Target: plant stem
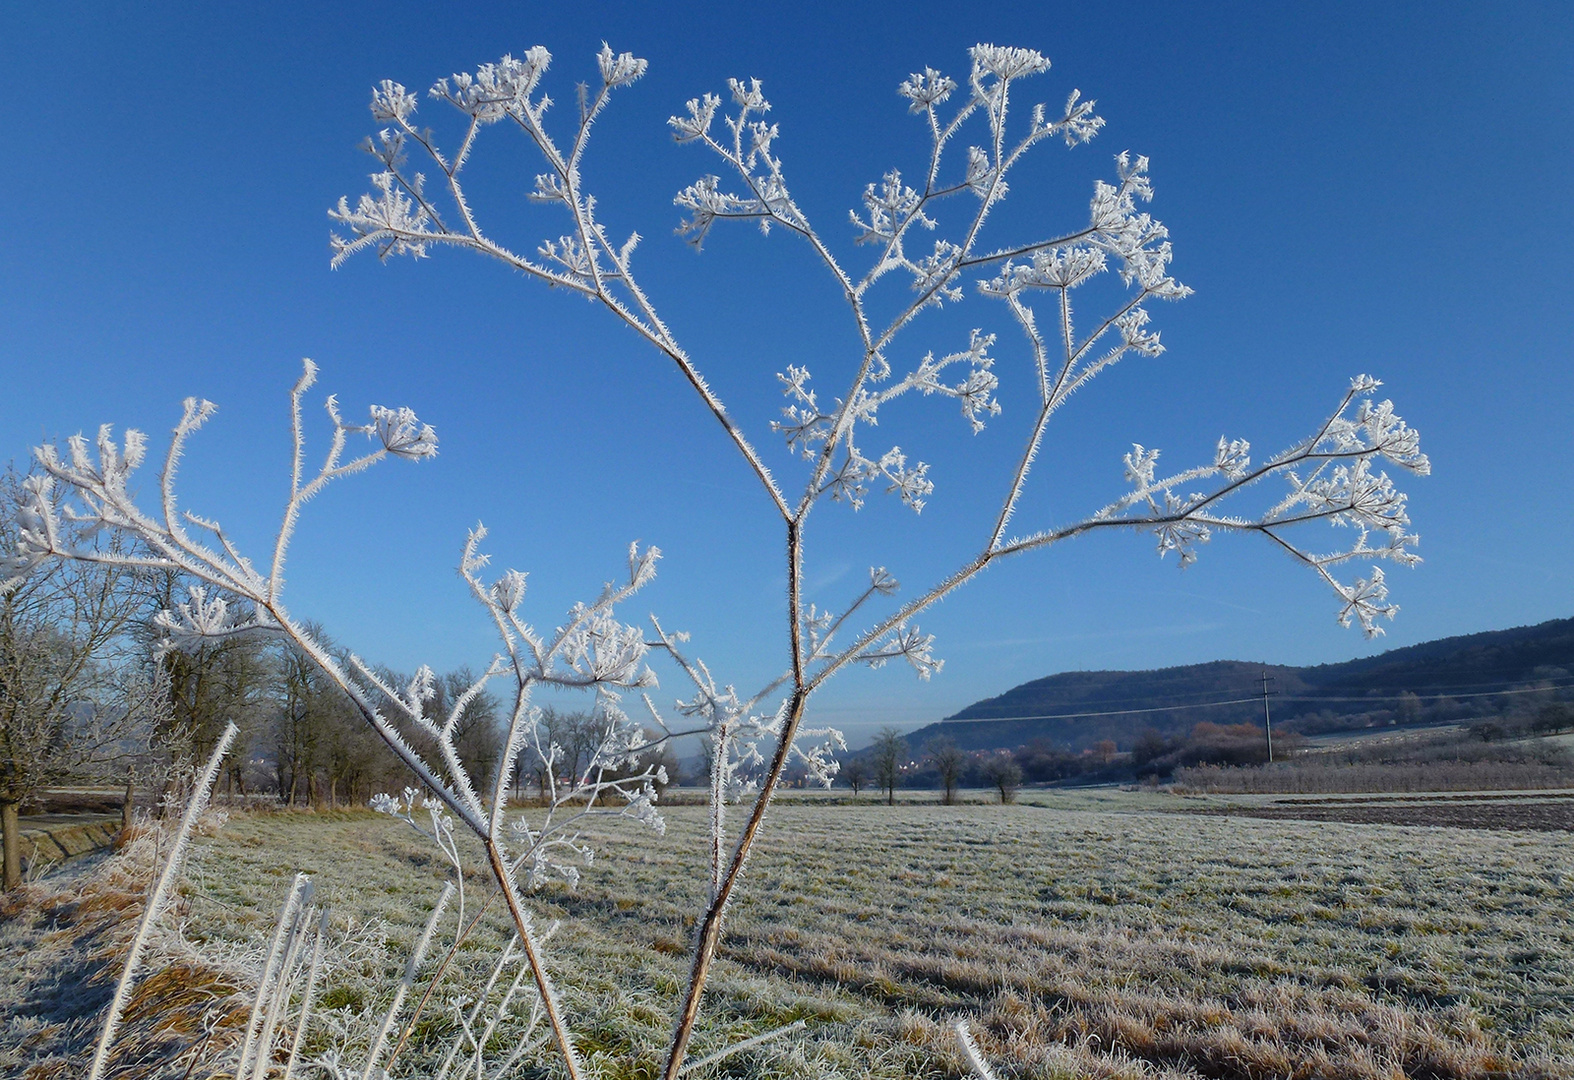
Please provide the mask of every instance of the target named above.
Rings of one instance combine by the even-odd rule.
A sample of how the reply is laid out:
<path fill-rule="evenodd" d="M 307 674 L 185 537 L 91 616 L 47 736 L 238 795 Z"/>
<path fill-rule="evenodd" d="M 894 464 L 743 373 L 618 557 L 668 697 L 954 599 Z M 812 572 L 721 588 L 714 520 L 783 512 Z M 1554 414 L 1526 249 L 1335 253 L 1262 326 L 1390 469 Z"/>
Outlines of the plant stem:
<path fill-rule="evenodd" d="M 560 1013 L 556 994 L 543 965 L 538 944 L 526 914 L 519 903 L 512 876 L 495 841 L 489 838 L 485 842 L 487 858 L 507 904 L 536 985 L 538 993 L 569 1076 L 571 1080 L 583 1080 L 583 1068 L 567 1027 Z"/>
<path fill-rule="evenodd" d="M 678 1080 L 699 1009 L 702 994 L 720 939 L 725 909 L 735 887 L 741 878 L 744 865 L 784 769 L 792 741 L 804 713 L 809 691 L 801 687 L 794 692 L 791 708 L 763 786 L 740 837 L 731 862 L 698 930 L 687 996 L 674 1033 L 664 1073 L 664 1080 Z"/>

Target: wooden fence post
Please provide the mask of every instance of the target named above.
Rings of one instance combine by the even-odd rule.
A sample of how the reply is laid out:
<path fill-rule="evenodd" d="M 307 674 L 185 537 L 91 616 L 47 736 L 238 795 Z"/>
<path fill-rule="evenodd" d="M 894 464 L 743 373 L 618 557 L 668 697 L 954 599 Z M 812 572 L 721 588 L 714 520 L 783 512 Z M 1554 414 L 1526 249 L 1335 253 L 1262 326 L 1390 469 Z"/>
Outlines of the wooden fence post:
<path fill-rule="evenodd" d="M 3 889 L 8 892 L 21 884 L 21 878 L 19 805 L 16 801 L 0 801 L 0 827 L 3 831 Z"/>

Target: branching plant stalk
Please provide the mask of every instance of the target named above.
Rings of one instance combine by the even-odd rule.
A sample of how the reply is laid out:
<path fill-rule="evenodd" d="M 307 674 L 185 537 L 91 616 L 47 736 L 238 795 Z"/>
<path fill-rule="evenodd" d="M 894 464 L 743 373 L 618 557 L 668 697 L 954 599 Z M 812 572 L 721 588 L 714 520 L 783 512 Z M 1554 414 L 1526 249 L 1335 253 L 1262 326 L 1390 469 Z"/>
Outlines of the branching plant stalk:
<path fill-rule="evenodd" d="M 226 727 L 203 772 L 195 778 L 193 795 L 184 813 L 169 854 L 156 879 L 126 958 L 122 973 L 108 1007 L 87 1080 L 100 1080 L 108 1064 L 109 1054 L 154 925 L 163 912 L 185 856 L 196 823 L 205 809 L 222 761 L 238 733 L 238 728 L 232 721 Z"/>
<path fill-rule="evenodd" d="M 630 262 L 640 234 L 614 245 L 580 174 L 591 128 L 612 94 L 642 76 L 646 62 L 604 47 L 597 58 L 603 83 L 582 90 L 578 123 L 566 153 L 546 130 L 539 82 L 551 58 L 544 48 L 438 82 L 430 93 L 469 117 L 457 152 L 445 157 L 426 128 L 411 123 L 417 97 L 390 81 L 373 91 L 373 115 L 383 128 L 366 146 L 384 169 L 371 178 L 378 193 L 329 212 L 352 235 L 333 238 L 335 267 L 358 251 L 422 256 L 434 244 L 468 249 L 599 304 L 675 366 L 766 492 L 786 534 L 788 673 L 749 698 L 682 656 L 654 616 L 657 644 L 613 618 L 613 608 L 652 577 L 657 551 L 631 548 L 629 582 L 575 608 L 555 636 L 540 636 L 517 615 L 525 576 L 515 571 L 483 583 L 482 528 L 471 531 L 459 569 L 497 631 L 501 651 L 445 718 L 426 716 L 432 673 L 426 668 L 403 690 L 356 658 L 348 671 L 282 607 L 285 554 L 303 505 L 331 482 L 392 456 L 416 461 L 436 454 L 436 436 L 408 411 L 372 407 L 370 425 L 347 424 L 329 398 L 332 439 L 316 477 L 306 477 L 301 399 L 316 377 L 311 363 L 291 392 L 292 484 L 266 577 L 238 552 L 218 524 L 178 510 L 173 481 L 185 441 L 214 411 L 210 403 L 188 400 L 160 475 L 161 520 L 138 509 L 126 481 L 144 455 L 144 437 L 129 431 L 121 448 L 101 429 L 95 463 L 85 437 L 71 439 L 69 462 L 48 446 L 37 452 L 46 478 L 21 501 L 22 538 L 0 575 L 24 574 L 51 557 L 178 571 L 201 583 L 188 602 L 157 617 L 176 646 L 261 630 L 282 634 L 325 673 L 423 786 L 440 847 L 455 862 L 454 819 L 481 841 L 570 1080 L 585 1072 L 523 901 L 518 875 L 552 871 L 577 881 L 578 868 L 553 859 L 578 853 L 576 823 L 609 797 L 622 798 L 626 815 L 660 826 L 654 806 L 659 767 L 616 778 L 651 743 L 617 705 L 618 691 L 638 690 L 667 740 L 677 737 L 645 693 L 655 676 L 641 665 L 647 647 L 664 647 L 697 691 L 676 705 L 711 738 L 710 896 L 696 927 L 690 975 L 666 1057 L 664 1080 L 681 1075 L 730 904 L 789 762 L 798 760 L 829 785 L 842 736 L 804 726 L 810 696 L 843 667 L 904 659 L 925 679 L 942 664 L 911 619 L 1004 557 L 1049 547 L 1073 536 L 1115 529 L 1147 532 L 1184 567 L 1214 532 L 1261 533 L 1314 571 L 1341 597 L 1340 621 L 1378 634 L 1377 619 L 1394 615 L 1381 571 L 1346 585 L 1329 568 L 1359 557 L 1415 563 L 1404 496 L 1372 465 L 1382 459 L 1419 474 L 1430 469 L 1416 434 L 1384 403 L 1368 401 L 1378 381 L 1360 375 L 1316 434 L 1253 467 L 1246 441 L 1220 439 L 1212 462 L 1158 477 L 1158 452 L 1136 444 L 1124 460 L 1130 491 L 1080 521 L 1008 537 L 1049 421 L 1070 396 L 1128 354 L 1156 357 L 1163 351 L 1143 303 L 1190 295 L 1170 274 L 1168 231 L 1138 206 L 1152 198 L 1147 158 L 1116 155 L 1116 183 L 1096 182 L 1085 227 L 1045 229 L 1026 244 L 982 241 L 1015 162 L 1046 139 L 1085 144 L 1104 124 L 1074 90 L 1060 114 L 1036 105 L 1026 134 L 1007 135 L 1013 85 L 1050 67 L 1036 51 L 977 45 L 965 86 L 928 68 L 898 87 L 930 134 L 920 191 L 906 186 L 895 169 L 867 188 L 852 225 L 878 255 L 862 278 L 850 275 L 789 193 L 759 82 L 732 81 L 733 111 L 709 94 L 669 121 L 679 142 L 704 146 L 728 164 L 736 194 L 708 175 L 676 196 L 691 216 L 678 230 L 697 246 L 718 220 L 775 225 L 806 242 L 843 292 L 857 334 L 856 367 L 835 405 L 820 406 L 807 369 L 789 363 L 780 378 L 791 403 L 776 428 L 807 465 L 803 493 L 794 506 L 636 279 Z M 876 411 L 906 393 L 953 398 L 976 435 L 997 414 L 994 335 L 975 328 L 961 351 L 934 350 L 894 380 L 892 349 L 925 310 L 963 301 L 966 272 L 982 296 L 1002 302 L 1026 340 L 1038 386 L 1027 437 L 977 551 L 947 576 L 868 624 L 845 646 L 830 643 L 854 611 L 897 588 L 883 567 L 871 567 L 870 585 L 839 614 L 804 608 L 803 545 L 808 516 L 825 495 L 861 506 L 871 485 L 885 485 L 916 512 L 935 489 L 923 460 L 912 465 L 900 447 L 866 457 L 858 439 L 877 424 Z M 547 163 L 531 197 L 566 211 L 570 231 L 524 257 L 483 233 L 460 180 L 483 126 L 510 120 Z M 535 686 L 594 692 L 605 724 L 600 745 L 567 796 L 557 794 L 558 752 L 530 700 Z M 514 681 L 505 752 L 486 793 L 471 776 L 454 742 L 461 716 L 491 678 Z M 520 845 L 503 845 L 508 784 L 528 751 L 554 785 L 544 825 L 515 820 Z M 1085 337 L 1073 325 L 1070 290 L 1113 269 L 1127 292 Z M 973 196 L 979 202 L 929 255 L 908 250 L 938 201 Z M 1290 492 L 1267 510 L 1234 517 L 1219 507 L 1270 475 L 1288 480 Z M 1354 527 L 1355 542 L 1318 555 L 1284 534 L 1314 521 Z M 890 274 L 910 275 L 911 293 L 877 334 L 868 292 Z M 418 146 L 440 169 L 456 226 L 450 227 L 403 154 Z M 971 117 L 989 127 L 957 178 L 941 180 L 943 154 Z M 147 554 L 105 553 L 72 540 L 73 528 L 130 534 Z M 750 812 L 732 838 L 725 803 L 748 789 L 742 768 L 763 766 Z M 403 799 L 379 794 L 372 805 L 407 819 L 422 790 L 409 787 Z M 1040 330 L 1034 297 L 1050 300 L 1057 332 Z M 435 756 L 412 747 L 395 720 L 433 740 Z M 349 435 L 373 438 L 369 453 L 342 461 Z M 62 512 L 56 482 L 77 500 Z M 224 596 L 246 600 L 249 611 L 231 611 Z M 952 364 L 966 364 L 968 376 L 952 384 Z M 711 132 L 720 112 L 731 137 Z M 583 812 L 557 814 L 582 798 Z M 798 746 L 824 734 L 825 746 Z"/>

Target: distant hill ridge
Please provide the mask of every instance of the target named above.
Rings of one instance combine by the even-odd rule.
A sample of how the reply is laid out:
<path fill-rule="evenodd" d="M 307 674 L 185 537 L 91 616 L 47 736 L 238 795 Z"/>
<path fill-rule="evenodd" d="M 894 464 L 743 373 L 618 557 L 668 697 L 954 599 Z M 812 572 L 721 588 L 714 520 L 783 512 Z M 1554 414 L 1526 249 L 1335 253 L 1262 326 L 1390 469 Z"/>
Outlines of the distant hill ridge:
<path fill-rule="evenodd" d="M 1145 671 L 1070 671 L 1025 683 L 907 735 L 914 748 L 936 735 L 947 735 L 967 750 L 1017 747 L 1040 739 L 1076 751 L 1110 738 L 1124 751 L 1148 727 L 1167 735 L 1186 731 L 1201 720 L 1225 724 L 1262 721 L 1262 674 L 1266 672 L 1276 695 L 1269 700 L 1275 723 L 1291 730 L 1325 731 L 1366 727 L 1399 720 L 1443 722 L 1466 715 L 1491 715 L 1539 700 L 1540 694 L 1518 695 L 1494 693 L 1550 681 L 1566 685 L 1574 681 L 1574 618 L 1535 625 L 1440 639 L 1340 663 L 1301 668 L 1230 660 Z M 1394 700 L 1406 692 L 1418 695 L 1419 703 Z"/>

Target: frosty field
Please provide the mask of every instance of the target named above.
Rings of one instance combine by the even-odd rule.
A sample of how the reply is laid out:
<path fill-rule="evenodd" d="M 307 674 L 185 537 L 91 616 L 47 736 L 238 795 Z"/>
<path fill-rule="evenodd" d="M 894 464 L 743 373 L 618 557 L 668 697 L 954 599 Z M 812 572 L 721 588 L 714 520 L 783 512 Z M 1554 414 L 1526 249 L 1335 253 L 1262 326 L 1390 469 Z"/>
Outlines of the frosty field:
<path fill-rule="evenodd" d="M 703 1076 L 959 1076 L 947 1024 L 966 1016 L 1002 1076 L 1417 1077 L 1574 1075 L 1574 861 L 1565 834 L 1250 819 L 1157 812 L 1161 796 L 1038 796 L 1040 805 L 778 805 L 734 911 L 696 1044 L 696 1060 L 724 1045 L 802 1019 L 804 1027 L 695 1072 Z M 309 1039 L 319 1052 L 334 1048 L 357 1011 L 377 1009 L 442 885 L 445 863 L 420 835 L 386 816 L 353 813 L 237 815 L 209 839 L 187 875 L 184 935 L 218 973 L 207 992 L 218 1006 L 272 930 L 274 913 L 296 869 L 311 872 L 343 935 L 322 993 L 324 1023 Z M 597 839 L 598 857 L 575 891 L 554 883 L 536 894 L 541 923 L 562 920 L 547 948 L 577 1023 L 576 1035 L 597 1076 L 646 1076 L 656 1072 L 685 970 L 690 914 L 703 901 L 703 808 L 670 807 L 665 838 L 616 826 Z M 426 1075 L 454 1028 L 452 998 L 474 989 L 503 939 L 504 921 L 489 909 L 413 1029 L 393 1075 Z M 417 986 L 418 994 L 455 933 L 451 916 Z M 477 875 L 467 886 L 467 920 L 479 909 L 489 884 Z M 520 1075 L 555 1074 L 545 1043 Z M 175 1059 L 178 1076 L 199 1050 Z"/>

